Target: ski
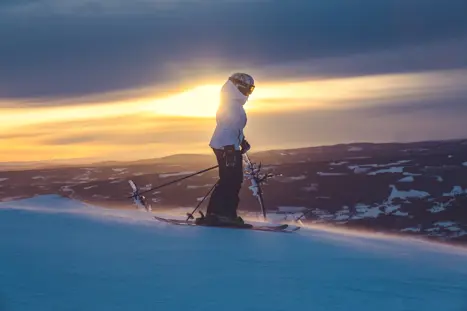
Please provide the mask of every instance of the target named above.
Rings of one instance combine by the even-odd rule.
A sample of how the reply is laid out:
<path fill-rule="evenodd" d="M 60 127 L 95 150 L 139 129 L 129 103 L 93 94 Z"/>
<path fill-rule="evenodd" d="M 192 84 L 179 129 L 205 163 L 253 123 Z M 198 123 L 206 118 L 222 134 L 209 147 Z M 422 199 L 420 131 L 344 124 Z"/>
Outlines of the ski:
<path fill-rule="evenodd" d="M 246 229 L 259 231 L 282 232 L 295 232 L 301 228 L 298 226 L 289 226 L 288 224 L 272 225 L 274 224 L 264 225 L 255 225 L 246 223 L 241 225 L 225 224 L 197 224 L 193 219 L 192 214 L 188 214 L 190 217 L 186 220 L 182 220 L 165 218 L 157 216 L 153 216 L 156 220 L 167 223 L 177 225 L 199 226 L 210 227 L 224 228 L 241 229 Z M 132 190 L 132 195 L 129 197 L 133 199 L 135 205 L 140 209 L 144 209 L 148 212 L 152 211 L 151 205 L 147 203 L 145 196 L 142 195 L 139 189 L 133 180 L 128 180 L 129 183 Z"/>
<path fill-rule="evenodd" d="M 165 218 L 157 216 L 153 216 L 156 220 L 167 223 L 177 225 L 193 226 L 214 227 L 221 228 L 244 229 L 260 231 L 283 232 L 292 232 L 296 231 L 300 229 L 300 227 L 296 227 L 289 230 L 289 225 L 285 224 L 279 225 L 267 225 L 261 226 L 249 224 L 239 225 L 223 225 L 221 224 L 217 225 L 197 224 L 191 220 L 181 220 Z"/>

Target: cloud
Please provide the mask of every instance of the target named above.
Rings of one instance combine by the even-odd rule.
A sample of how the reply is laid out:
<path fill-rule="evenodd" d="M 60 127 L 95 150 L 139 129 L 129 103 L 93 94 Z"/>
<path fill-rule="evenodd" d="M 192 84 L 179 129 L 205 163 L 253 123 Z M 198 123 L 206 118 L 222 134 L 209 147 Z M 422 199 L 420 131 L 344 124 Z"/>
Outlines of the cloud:
<path fill-rule="evenodd" d="M 202 105 L 213 100 L 208 91 L 195 99 L 192 93 L 177 97 L 178 101 L 166 101 L 161 99 L 198 85 L 221 85 L 231 71 L 247 71 L 257 78 L 257 88 L 249 105 L 248 135 L 255 149 L 324 144 L 358 140 L 379 141 L 451 138 L 465 133 L 467 86 L 467 2 L 460 0 L 440 2 L 436 0 L 363 0 L 358 2 L 305 0 L 226 1 L 202 0 L 197 1 L 115 0 L 5 0 L 0 2 L 0 140 L 2 159 L 90 156 L 95 157 L 150 157 L 155 149 L 158 155 L 185 152 L 210 151 L 207 146 L 215 119 L 184 118 L 154 115 L 160 113 L 185 112 L 187 106 L 193 111 L 203 106 L 204 114 L 212 112 Z M 122 150 L 132 151 L 122 155 Z"/>
<path fill-rule="evenodd" d="M 414 73 L 428 71 L 458 69 L 467 68 L 467 36 L 399 47 L 395 47 L 379 50 L 332 57 L 323 57 L 306 60 L 295 61 L 285 61 L 279 64 L 267 66 L 256 70 L 262 80 L 273 80 L 280 76 L 284 80 L 298 81 L 306 79 L 320 79 L 342 77 L 369 76 L 369 75 Z"/>
<path fill-rule="evenodd" d="M 74 158 L 115 159 L 134 159 L 168 155 L 181 152 L 209 152 L 208 143 L 215 121 L 196 118 L 146 115 L 142 114 L 135 114 L 122 117 L 104 117 L 95 119 L 79 120 L 66 119 L 62 121 L 41 122 L 34 124 L 28 124 L 10 129 L 0 135 L 0 161 L 22 161 L 41 160 L 53 158 Z"/>
<path fill-rule="evenodd" d="M 421 115 L 428 114 L 449 117 L 457 117 L 453 119 L 467 116 L 467 95 L 460 99 L 454 94 L 441 99 L 437 98 L 420 100 L 416 102 L 394 102 L 390 104 L 373 107 L 365 112 L 370 116 L 375 117 L 397 115 L 413 115 L 415 118 L 418 113 Z M 355 110 L 359 111 L 360 109 Z"/>
<path fill-rule="evenodd" d="M 443 105 L 448 109 L 453 99 L 456 104 L 463 101 L 467 101 L 467 69 L 461 70 L 439 70 L 422 72 L 389 74 L 321 79 L 301 81 L 285 81 L 281 83 L 268 84 L 258 88 L 255 92 L 247 106 L 252 113 L 270 113 L 274 111 L 325 110 L 331 111 L 363 108 L 396 106 L 400 105 L 417 107 L 424 105 L 428 102 Z"/>
<path fill-rule="evenodd" d="M 451 105 L 447 107 L 440 103 L 433 106 L 405 106 L 394 107 L 390 106 L 384 107 L 362 107 L 358 109 L 328 110 L 315 111 L 303 110 L 299 113 L 283 111 L 279 113 L 263 114 L 250 114 L 248 127 L 246 133 L 252 146 L 253 150 L 258 150 L 294 148 L 308 146 L 331 145 L 340 143 L 359 142 L 406 142 L 424 140 L 466 138 L 465 125 L 465 118 L 467 114 L 467 110 L 459 101 L 456 105 L 460 110 L 453 110 Z"/>
<path fill-rule="evenodd" d="M 94 134 L 83 135 L 81 134 L 67 135 L 63 135 L 63 134 L 58 137 L 51 139 L 40 140 L 37 142 L 39 142 L 43 145 L 70 145 L 84 143 L 90 143 L 97 142 L 98 137 Z"/>
<path fill-rule="evenodd" d="M 149 143 L 178 143 L 198 140 L 201 136 L 208 137 L 215 121 L 196 118 L 138 115 L 134 114 L 122 117 L 107 117 L 90 120 L 71 120 L 44 122 L 17 127 L 4 134 L 0 135 L 0 139 L 7 139 L 45 146 L 49 145 L 91 145 L 95 144 L 102 145 L 133 145 Z"/>
<path fill-rule="evenodd" d="M 0 6 L 0 10 L 3 6 L 3 12 L 13 15 L 16 14 L 28 14 L 31 16 L 42 16 L 45 14 L 75 16 L 87 16 L 121 14 L 127 15 L 131 14 L 146 13 L 149 11 L 168 10 L 178 9 L 180 6 L 193 5 L 210 5 L 218 3 L 229 3 L 227 2 L 238 3 L 265 2 L 270 0 L 132 0 L 131 2 L 123 0 L 30 0 L 4 0 Z"/>
<path fill-rule="evenodd" d="M 339 1 L 296 0 L 292 5 L 286 1 L 251 1 L 245 4 L 234 1 L 180 1 L 169 8 L 160 9 L 161 1 L 62 1 L 41 0 L 37 1 L 22 1 L 19 5 L 3 1 L 0 7 L 0 36 L 6 40 L 0 40 L 0 98 L 73 97 L 168 84 L 182 85 L 209 78 L 223 78 L 233 70 L 258 72 L 269 66 L 292 62 L 311 61 L 333 57 L 343 57 L 358 53 L 369 54 L 388 49 L 452 40 L 467 35 L 467 3 L 463 0 L 453 0 L 441 3 L 434 0 L 415 0 L 411 1 L 393 0 L 375 1 L 365 0 L 355 3 Z M 391 63 L 373 62 L 370 70 L 386 71 L 392 68 Z M 433 62 L 418 61 L 418 69 L 432 68 Z M 444 57 L 436 61 L 451 67 L 457 65 Z M 35 7 L 19 14 L 13 11 L 31 6 Z M 352 70 L 359 70 L 358 64 L 366 64 L 362 57 Z M 465 58 L 459 57 L 458 62 L 465 64 Z M 402 53 L 398 68 L 404 61 Z"/>
<path fill-rule="evenodd" d="M 277 149 L 360 141 L 384 142 L 391 141 L 408 141 L 432 139 L 465 138 L 465 120 L 467 113 L 465 98 L 458 98 L 454 95 L 443 100 L 422 98 L 407 105 L 404 101 L 387 102 L 382 105 L 356 105 L 344 106 L 339 109 L 312 109 L 302 106 L 296 109 L 285 110 L 266 108 L 248 112 L 248 122 L 245 132 L 254 150 Z M 66 119 L 29 123 L 2 131 L 0 138 L 0 161 L 39 160 L 54 158 L 76 158 L 80 157 L 99 159 L 133 159 L 157 157 L 178 153 L 211 153 L 208 144 L 215 125 L 215 118 L 192 118 L 134 113 L 120 117 L 104 116 L 88 119 Z M 281 105 L 288 106 L 290 102 L 284 101 Z"/>
<path fill-rule="evenodd" d="M 110 132 L 102 131 L 96 131 L 87 135 L 83 135 L 78 133 L 69 133 L 55 134 L 53 137 L 36 141 L 42 145 L 75 145 L 80 144 L 88 146 L 91 145 L 103 145 L 113 147 L 122 146 L 130 151 L 134 146 L 138 146 L 144 144 L 157 144 L 176 145 L 181 146 L 183 141 L 184 144 L 189 144 L 193 142 L 200 142 L 204 136 L 206 138 L 210 128 L 199 124 L 198 129 L 183 129 L 171 128 L 170 131 L 161 132 L 154 129 L 151 131 L 146 131 L 139 133 L 126 133 L 123 131 L 114 131 Z M 208 140 L 204 143 L 207 147 Z"/>

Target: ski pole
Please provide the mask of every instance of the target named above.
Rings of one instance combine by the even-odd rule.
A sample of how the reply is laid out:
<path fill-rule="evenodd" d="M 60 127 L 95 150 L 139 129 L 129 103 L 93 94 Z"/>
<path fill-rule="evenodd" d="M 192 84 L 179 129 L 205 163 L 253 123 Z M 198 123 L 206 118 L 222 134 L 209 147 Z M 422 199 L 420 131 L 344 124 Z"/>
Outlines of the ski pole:
<path fill-rule="evenodd" d="M 203 198 L 198 204 L 195 208 L 191 213 L 187 213 L 187 217 L 188 216 L 186 220 L 188 221 L 190 219 L 194 218 L 193 215 L 195 212 L 201 205 L 209 195 L 215 188 L 218 184 L 218 182 L 216 182 L 213 187 L 209 190 Z"/>
<path fill-rule="evenodd" d="M 147 192 L 156 190 L 161 188 L 178 182 L 189 178 L 202 173 L 212 170 L 218 167 L 218 165 L 211 167 L 183 177 L 169 182 L 163 184 L 141 192 L 138 193 L 140 194 L 147 193 Z M 132 198 L 132 196 L 131 196 L 127 198 Z"/>
<path fill-rule="evenodd" d="M 307 210 L 309 211 L 302 212 L 302 215 L 296 219 L 295 218 L 295 222 L 298 222 L 299 221 L 312 212 L 312 209 Z"/>

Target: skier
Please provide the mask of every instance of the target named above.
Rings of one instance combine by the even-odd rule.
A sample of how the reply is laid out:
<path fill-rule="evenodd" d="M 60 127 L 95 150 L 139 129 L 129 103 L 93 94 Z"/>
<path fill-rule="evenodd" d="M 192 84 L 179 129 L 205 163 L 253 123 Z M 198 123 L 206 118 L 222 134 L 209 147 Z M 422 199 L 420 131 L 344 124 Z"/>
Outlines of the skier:
<path fill-rule="evenodd" d="M 244 105 L 255 88 L 254 79 L 249 75 L 245 73 L 233 73 L 222 87 L 220 103 L 216 115 L 216 126 L 209 145 L 213 150 L 219 166 L 219 178 L 218 183 L 213 192 L 209 201 L 205 218 L 198 218 L 196 222 L 210 223 L 214 224 L 217 223 L 236 224 L 240 225 L 244 223 L 242 218 L 237 215 L 237 210 L 239 202 L 239 194 L 243 181 L 243 162 L 242 155 L 250 149 L 250 145 L 244 135 L 243 130 L 247 122 L 247 117 L 244 109 Z"/>

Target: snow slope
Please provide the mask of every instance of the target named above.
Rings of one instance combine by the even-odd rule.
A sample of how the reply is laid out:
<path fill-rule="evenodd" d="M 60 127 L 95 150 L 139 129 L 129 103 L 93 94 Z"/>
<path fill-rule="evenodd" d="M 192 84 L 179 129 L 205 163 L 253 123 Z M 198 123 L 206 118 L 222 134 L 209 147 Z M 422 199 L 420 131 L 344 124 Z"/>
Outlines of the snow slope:
<path fill-rule="evenodd" d="M 103 209 L 55 196 L 44 196 L 31 199 L 0 204 L 0 310 L 36 310 L 194 310 L 360 310 L 422 310 L 467 311 L 467 254 L 463 249 L 415 241 L 403 241 L 395 238 L 362 236 L 309 229 L 290 234 L 228 229 L 171 226 L 153 221 L 148 213 L 130 210 Z"/>

